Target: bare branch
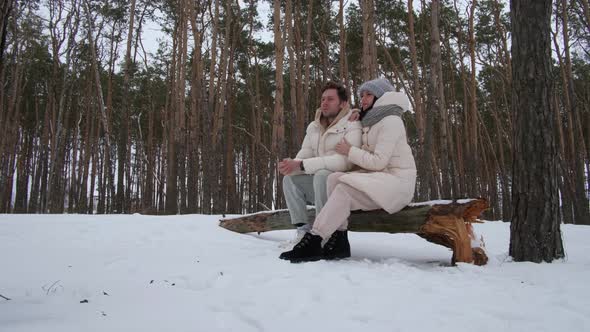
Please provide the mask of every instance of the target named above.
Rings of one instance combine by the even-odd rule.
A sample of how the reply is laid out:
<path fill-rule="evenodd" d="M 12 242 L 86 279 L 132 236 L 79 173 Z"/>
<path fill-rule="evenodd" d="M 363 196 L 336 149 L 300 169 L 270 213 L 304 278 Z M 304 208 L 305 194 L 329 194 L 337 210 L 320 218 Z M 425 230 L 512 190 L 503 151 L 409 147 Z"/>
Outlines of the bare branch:
<path fill-rule="evenodd" d="M 243 132 L 252 138 L 254 138 L 254 135 L 253 135 L 244 128 L 236 126 L 237 125 L 232 125 L 232 127 L 237 129 Z M 270 156 L 271 152 L 265 145 L 260 142 L 257 144 L 262 147 Z"/>

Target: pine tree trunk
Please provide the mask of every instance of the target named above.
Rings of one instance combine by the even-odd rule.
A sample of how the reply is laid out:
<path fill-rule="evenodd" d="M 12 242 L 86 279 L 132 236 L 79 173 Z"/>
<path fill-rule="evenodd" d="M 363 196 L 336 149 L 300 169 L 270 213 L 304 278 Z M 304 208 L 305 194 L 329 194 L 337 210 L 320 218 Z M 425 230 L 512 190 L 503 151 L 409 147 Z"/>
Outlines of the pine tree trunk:
<path fill-rule="evenodd" d="M 45 111 L 44 122 L 43 130 L 41 140 L 41 149 L 37 172 L 38 172 L 39 193 L 37 203 L 38 201 L 38 208 L 35 210 L 38 212 L 46 212 L 46 203 L 48 172 L 49 167 L 48 163 L 49 145 L 49 135 L 50 117 L 49 106 L 47 106 Z"/>
<path fill-rule="evenodd" d="M 517 261 L 549 262 L 564 257 L 559 220 L 559 193 L 557 179 L 557 150 L 555 142 L 555 121 L 551 98 L 552 85 L 551 69 L 550 25 L 552 4 L 552 0 L 511 0 L 513 77 L 512 106 L 514 117 L 514 136 L 513 213 L 511 226 L 510 255 Z"/>
<path fill-rule="evenodd" d="M 177 20 L 174 27 L 171 65 L 167 72 L 168 76 L 168 81 L 169 93 L 167 94 L 165 111 L 166 117 L 166 147 L 165 170 L 166 178 L 165 182 L 166 186 L 165 195 L 165 208 L 164 213 L 170 215 L 174 215 L 178 213 L 178 169 L 177 140 L 176 132 L 178 124 L 176 111 L 177 105 L 176 92 L 177 94 L 176 75 L 176 71 L 179 49 L 179 23 Z"/>
<path fill-rule="evenodd" d="M 83 146 L 81 146 L 81 153 L 80 157 L 81 161 L 81 170 L 79 178 L 78 200 L 77 213 L 83 214 L 86 213 L 93 213 L 89 211 L 88 188 L 88 179 L 90 172 L 91 165 L 90 160 L 94 146 L 93 139 L 97 121 L 92 108 L 90 105 L 86 105 L 86 121 L 84 135 Z M 86 98 L 91 99 L 91 82 L 86 89 L 85 94 Z M 89 198 L 93 198 L 92 192 Z"/>
<path fill-rule="evenodd" d="M 416 41 L 414 29 L 414 18 L 413 1 L 408 1 L 408 17 L 409 39 L 410 57 L 412 65 L 412 89 L 413 105 L 415 113 L 415 117 L 418 140 L 417 151 L 423 151 L 425 140 L 425 127 L 422 92 L 421 81 L 418 69 L 418 55 L 416 45 Z M 426 167 L 423 153 L 419 152 L 417 156 L 417 165 L 419 174 L 423 174 L 422 168 Z M 423 186 L 419 184 L 415 196 L 419 196 L 422 191 L 423 193 Z"/>
<path fill-rule="evenodd" d="M 440 45 L 435 36 L 433 36 L 430 43 L 431 49 L 431 55 L 428 86 L 428 95 L 426 109 L 430 111 L 424 113 L 425 128 L 424 139 L 424 143 L 419 151 L 418 174 L 418 200 L 423 201 L 433 199 L 439 195 L 437 181 L 439 174 L 436 170 L 437 169 L 434 149 L 435 149 L 433 140 L 434 130 L 434 120 L 436 116 L 440 114 L 440 109 L 441 105 L 438 99 L 438 78 L 439 72 L 435 61 L 440 61 Z M 431 2 L 432 9 L 431 22 L 432 35 L 434 34 L 440 38 L 438 30 L 438 15 L 439 2 L 435 0 Z"/>
<path fill-rule="evenodd" d="M 23 73 L 24 71 L 21 58 L 21 54 L 17 50 L 14 55 L 12 70 L 12 74 L 13 80 L 10 86 L 10 94 L 7 101 L 6 116 L 3 125 L 2 132 L 4 137 L 0 143 L 0 213 L 10 213 L 12 209 L 13 193 L 12 191 L 16 164 L 16 159 L 18 143 L 20 136 L 18 128 L 20 123 L 19 119 L 20 113 L 19 101 L 22 89 L 23 82 Z M 13 32 L 15 35 L 15 39 L 17 39 L 16 25 L 13 22 Z"/>
<path fill-rule="evenodd" d="M 215 77 L 219 75 L 216 69 L 217 61 L 217 53 L 219 34 L 219 0 L 213 0 L 214 8 L 213 22 L 211 30 L 210 65 L 209 66 L 209 84 L 207 97 L 208 99 L 208 106 L 207 110 L 204 114 L 203 137 L 209 137 L 210 141 L 203 143 L 203 154 L 202 161 L 208 161 L 203 163 L 203 213 L 212 213 L 212 202 L 215 198 L 212 192 L 217 189 L 217 174 L 215 168 L 215 153 L 213 139 L 210 128 L 213 126 L 213 119 L 215 116 L 215 111 L 218 97 L 215 92 L 215 87 L 219 85 L 219 78 L 215 84 Z"/>
<path fill-rule="evenodd" d="M 98 213 L 107 213 L 108 209 L 107 194 L 110 188 L 107 188 L 113 184 L 112 178 L 111 165 L 111 151 L 112 147 L 111 142 L 111 135 L 109 121 L 109 116 L 105 107 L 99 70 L 95 43 L 93 35 L 93 19 L 90 13 L 88 2 L 88 0 L 85 0 L 85 11 L 90 25 L 90 29 L 88 29 L 88 36 L 91 53 L 91 58 L 92 68 L 94 76 L 97 95 L 98 106 L 101 113 L 101 120 L 103 127 L 105 138 L 102 177 L 102 183 L 100 187 L 101 191 L 100 195 Z M 113 191 L 111 186 L 110 191 Z"/>
<path fill-rule="evenodd" d="M 298 127 L 299 115 L 297 89 L 297 68 L 295 56 L 295 40 L 293 24 L 293 5 L 291 0 L 286 0 L 285 21 L 285 31 L 289 61 L 289 92 L 291 113 L 291 128 L 296 131 L 291 136 L 291 145 L 294 149 L 299 146 L 303 140 L 303 136 L 304 132 L 298 132 L 299 128 Z"/>
<path fill-rule="evenodd" d="M 572 64 L 570 54 L 570 50 L 568 18 L 567 8 L 568 4 L 568 0 L 561 0 L 561 9 L 562 31 L 565 59 L 564 95 L 568 103 L 566 111 L 571 113 L 572 124 L 570 130 L 575 138 L 576 144 L 572 146 L 574 153 L 572 161 L 575 189 L 574 207 L 575 215 L 575 223 L 590 225 L 590 204 L 586 190 L 586 185 L 585 162 L 587 159 L 584 136 L 582 128 L 578 102 L 574 88 L 574 83 L 572 69 Z"/>
<path fill-rule="evenodd" d="M 227 203 L 226 207 L 222 213 L 239 213 L 238 204 L 238 195 L 236 183 L 236 177 L 237 169 L 236 160 L 234 157 L 234 116 L 236 104 L 235 71 L 234 58 L 235 60 L 238 37 L 240 33 L 239 28 L 242 26 L 238 15 L 230 28 L 232 33 L 229 53 L 227 87 L 227 118 L 225 122 L 225 162 L 225 194 Z M 240 12 L 239 4 L 236 12 Z"/>
<path fill-rule="evenodd" d="M 200 109 L 202 101 L 202 83 L 203 67 L 201 51 L 202 41 L 202 35 L 200 31 L 200 26 L 197 26 L 197 22 L 201 22 L 197 15 L 201 10 L 200 5 L 193 1 L 188 5 L 190 21 L 194 43 L 192 65 L 191 90 L 190 94 L 191 102 L 191 106 L 189 116 L 189 138 L 190 142 L 187 146 L 188 158 L 187 194 L 188 202 L 188 213 L 197 213 L 199 205 L 198 197 L 199 163 L 200 127 L 200 118 L 201 114 Z"/>
<path fill-rule="evenodd" d="M 29 133 L 27 131 L 23 131 L 23 135 L 20 144 L 20 153 L 17 160 L 17 165 L 16 169 L 17 173 L 16 191 L 14 209 L 14 213 L 27 213 L 28 207 L 27 205 L 28 201 L 28 191 L 30 171 L 30 164 L 32 148 L 32 140 Z"/>
<path fill-rule="evenodd" d="M 346 52 L 346 31 L 344 19 L 344 10 L 345 12 L 344 4 L 344 0 L 339 0 L 339 10 L 338 14 L 339 32 L 339 39 L 340 45 L 339 54 L 339 77 L 341 81 L 345 86 L 349 97 L 349 101 L 350 103 L 351 93 L 350 86 L 348 80 L 348 68 Z"/>
<path fill-rule="evenodd" d="M 37 213 L 39 205 L 38 202 L 40 194 L 39 190 L 41 169 L 42 163 L 40 162 L 43 149 L 43 146 L 40 144 L 33 144 L 33 157 L 31 169 L 32 175 L 32 184 L 30 190 L 30 194 L 28 206 L 29 213 Z M 39 125 L 37 126 L 33 135 L 36 141 L 41 142 L 42 138 L 40 131 L 44 124 L 41 120 L 39 112 L 40 105 L 39 104 L 39 97 L 35 96 L 34 102 L 35 104 L 35 117 L 36 121 Z M 0 82 L 2 81 L 0 78 Z"/>
<path fill-rule="evenodd" d="M 146 151 L 147 156 L 146 175 L 146 183 L 144 193 L 144 207 L 148 212 L 155 213 L 157 212 L 157 202 L 155 199 L 155 187 L 154 182 L 159 179 L 156 170 L 156 154 L 157 150 L 154 144 L 155 118 L 155 109 L 149 109 L 148 122 L 148 135 Z"/>
<path fill-rule="evenodd" d="M 129 213 L 129 197 L 126 197 L 125 175 L 127 167 L 128 153 L 128 146 L 127 139 L 129 134 L 130 110 L 130 102 L 129 82 L 131 78 L 131 64 L 132 66 L 131 53 L 135 16 L 136 0 L 130 0 L 129 25 L 128 29 L 124 64 L 123 87 L 123 94 L 121 112 L 121 121 L 117 146 L 118 159 L 117 168 L 117 191 L 114 203 L 114 211 L 118 213 Z"/>
<path fill-rule="evenodd" d="M 296 118 L 296 129 L 297 142 L 300 142 L 294 147 L 297 149 L 303 140 L 305 133 L 305 124 L 309 107 L 306 103 L 304 89 L 305 91 L 309 90 L 305 84 L 304 72 L 303 68 L 305 64 L 305 58 L 308 50 L 304 48 L 305 42 L 302 36 L 302 30 L 304 27 L 302 19 L 302 6 L 300 1 L 296 1 L 294 5 L 295 32 L 295 37 L 294 39 L 297 57 L 296 68 L 297 66 L 297 106 L 298 106 Z"/>
<path fill-rule="evenodd" d="M 573 223 L 572 191 L 572 187 L 570 183 L 571 179 L 565 158 L 566 155 L 565 148 L 563 128 L 560 111 L 555 111 L 556 127 L 556 137 L 558 149 L 558 155 L 562 156 L 558 162 L 558 177 L 559 189 L 562 197 L 561 200 L 561 206 L 560 223 Z M 554 110 L 559 110 L 558 95 L 560 93 L 554 90 L 552 98 Z"/>
<path fill-rule="evenodd" d="M 428 101 L 428 105 L 429 113 L 433 115 L 438 114 L 441 120 L 440 127 L 440 137 L 439 142 L 440 152 L 439 156 L 441 165 L 440 172 L 442 180 L 441 187 L 441 193 L 443 197 L 452 197 L 451 193 L 449 161 L 448 144 L 448 117 L 447 113 L 443 86 L 442 67 L 439 24 L 440 12 L 440 4 L 438 0 L 431 1 L 431 51 L 430 72 L 429 91 L 432 92 Z M 439 179 L 439 176 L 434 177 Z"/>
<path fill-rule="evenodd" d="M 75 123 L 73 124 L 73 128 L 71 156 L 71 162 L 70 178 L 69 180 L 70 184 L 68 196 L 68 213 L 74 213 L 78 204 L 77 200 L 78 198 L 78 191 L 77 174 L 76 169 L 81 168 L 78 164 L 79 160 L 79 149 L 80 139 L 79 126 L 81 119 L 81 112 L 77 112 L 75 115 Z"/>
<path fill-rule="evenodd" d="M 362 21 L 363 37 L 363 62 L 362 77 L 364 81 L 370 80 L 376 78 L 378 74 L 377 61 L 377 54 L 374 19 L 375 9 L 374 0 L 361 0 Z"/>
<path fill-rule="evenodd" d="M 175 129 L 175 138 L 177 147 L 178 169 L 178 195 L 180 196 L 178 209 L 180 213 L 186 213 L 187 209 L 186 165 L 187 156 L 186 147 L 186 138 L 187 134 L 186 125 L 186 120 L 187 116 L 185 108 L 185 98 L 186 82 L 185 75 L 188 52 L 188 20 L 187 13 L 188 1 L 181 1 L 179 8 L 180 25 L 179 46 L 177 73 L 177 92 L 175 97 L 175 101 L 177 105 L 176 110 L 177 125 Z"/>
<path fill-rule="evenodd" d="M 558 88 L 558 90 L 554 92 L 562 98 L 562 105 L 554 98 L 554 107 L 556 107 L 556 117 L 558 140 L 558 150 L 561 156 L 559 159 L 559 171 L 562 209 L 563 219 L 564 223 L 576 223 L 576 187 L 575 180 L 577 176 L 576 163 L 576 151 L 574 122 L 570 96 L 568 86 L 570 83 L 567 73 L 567 67 L 560 46 L 563 43 L 557 33 L 553 33 L 553 43 L 555 48 L 564 90 Z M 566 127 L 564 129 L 559 109 L 564 109 Z M 555 26 L 557 32 L 559 29 L 559 20 L 555 20 Z M 559 16 L 559 1 L 556 10 L 556 15 Z M 564 144 L 564 139 L 567 139 L 568 145 Z"/>
<path fill-rule="evenodd" d="M 304 107 L 305 110 L 309 110 L 311 108 L 310 101 L 310 87 L 311 79 L 310 75 L 311 63 L 311 40 L 312 36 L 313 14 L 314 0 L 310 0 L 308 4 L 307 18 L 306 27 L 306 33 L 304 49 L 305 49 L 305 63 L 304 68 L 305 76 L 303 89 L 304 93 L 303 97 Z M 312 112 L 307 112 L 308 118 L 313 116 Z"/>
<path fill-rule="evenodd" d="M 8 33 L 8 25 L 11 14 L 12 16 L 12 12 L 14 5 L 18 2 L 15 0 L 5 0 L 0 7 L 0 68 L 4 68 L 4 56 L 6 45 L 6 41 Z"/>
<path fill-rule="evenodd" d="M 249 36 L 248 59 L 248 71 L 247 82 L 250 92 L 251 103 L 250 108 L 250 121 L 251 125 L 250 129 L 251 133 L 250 150 L 249 195 L 249 202 L 248 211 L 255 211 L 259 204 L 263 199 L 265 173 L 262 169 L 263 161 L 264 157 L 268 158 L 269 154 L 265 155 L 261 148 L 263 147 L 262 140 L 262 123 L 263 109 L 261 104 L 260 87 L 260 75 L 258 58 L 254 48 L 254 41 L 252 37 L 254 30 L 254 18 L 255 10 L 254 3 L 251 3 L 249 10 Z"/>
<path fill-rule="evenodd" d="M 464 39 L 463 32 L 460 28 L 458 32 L 457 44 L 458 54 L 458 59 L 460 66 L 460 81 L 462 92 L 463 105 L 462 106 L 462 116 L 457 124 L 461 125 L 461 130 L 457 130 L 456 133 L 461 137 L 456 140 L 457 144 L 457 167 L 460 192 L 459 195 L 466 195 L 469 190 L 468 186 L 470 181 L 468 168 L 469 148 L 470 132 L 468 128 L 469 124 L 468 109 L 469 111 L 469 99 L 467 83 L 468 83 L 467 72 L 464 63 L 465 54 L 464 47 Z M 457 4 L 457 0 L 455 0 L 454 3 L 455 13 L 459 18 L 461 15 Z"/>
<path fill-rule="evenodd" d="M 273 6 L 274 13 L 273 17 L 274 27 L 275 57 L 276 66 L 275 67 L 276 72 L 275 75 L 276 89 L 274 101 L 274 107 L 272 127 L 272 140 L 271 149 L 272 153 L 270 166 L 271 171 L 278 180 L 278 172 L 275 166 L 277 162 L 285 156 L 284 120 L 283 99 L 283 68 L 284 46 L 281 31 L 281 9 L 280 2 L 276 1 Z M 277 181 L 277 191 L 276 202 L 282 202 L 282 187 L 280 181 Z"/>

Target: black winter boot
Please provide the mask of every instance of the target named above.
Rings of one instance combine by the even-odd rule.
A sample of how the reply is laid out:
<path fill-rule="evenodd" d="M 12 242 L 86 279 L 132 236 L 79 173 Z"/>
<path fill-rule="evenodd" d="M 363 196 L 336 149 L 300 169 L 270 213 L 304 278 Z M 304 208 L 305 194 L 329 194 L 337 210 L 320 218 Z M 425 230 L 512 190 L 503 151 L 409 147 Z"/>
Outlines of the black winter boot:
<path fill-rule="evenodd" d="M 309 261 L 315 261 L 319 260 L 323 258 L 322 254 L 322 250 L 321 243 L 322 239 L 319 235 L 314 235 L 308 232 L 304 236 L 294 247 L 291 251 L 284 252 L 278 257 L 281 259 L 289 260 L 293 263 L 297 263 Z"/>
<path fill-rule="evenodd" d="M 347 258 L 351 256 L 350 244 L 348 240 L 347 231 L 346 230 L 342 231 L 335 231 L 332 235 L 324 245 L 323 250 L 324 259 L 329 260 L 335 260 L 340 259 Z"/>

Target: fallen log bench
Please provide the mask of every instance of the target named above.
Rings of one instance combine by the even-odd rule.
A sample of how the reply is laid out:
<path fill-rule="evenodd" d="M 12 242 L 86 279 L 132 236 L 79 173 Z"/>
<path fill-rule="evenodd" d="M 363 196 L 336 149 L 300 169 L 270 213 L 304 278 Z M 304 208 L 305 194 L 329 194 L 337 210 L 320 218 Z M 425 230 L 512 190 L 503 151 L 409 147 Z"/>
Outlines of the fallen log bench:
<path fill-rule="evenodd" d="M 385 210 L 363 211 L 353 211 L 350 216 L 348 229 L 352 231 L 363 232 L 414 233 L 430 242 L 450 248 L 453 252 L 452 261 L 453 266 L 457 262 L 472 263 L 476 265 L 485 265 L 488 261 L 483 242 L 483 238 L 476 238 L 473 230 L 472 223 L 480 223 L 478 217 L 490 206 L 485 199 L 479 198 L 477 199 L 464 199 L 452 201 L 431 201 L 411 204 L 395 214 L 388 214 Z M 293 229 L 288 210 L 278 210 L 252 214 L 231 218 L 220 219 L 220 226 L 226 229 L 240 233 L 262 232 L 280 230 Z M 308 219 L 311 223 L 315 217 L 314 208 L 308 208 Z"/>

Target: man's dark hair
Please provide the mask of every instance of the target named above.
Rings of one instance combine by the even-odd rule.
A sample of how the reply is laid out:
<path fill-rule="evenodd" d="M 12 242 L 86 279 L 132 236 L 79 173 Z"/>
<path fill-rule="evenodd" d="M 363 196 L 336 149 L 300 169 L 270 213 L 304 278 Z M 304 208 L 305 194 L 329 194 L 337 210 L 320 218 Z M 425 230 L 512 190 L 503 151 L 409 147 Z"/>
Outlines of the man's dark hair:
<path fill-rule="evenodd" d="M 321 91 L 323 95 L 326 90 L 333 89 L 337 90 L 337 93 L 341 102 L 346 101 L 348 101 L 348 94 L 346 90 L 342 84 L 336 82 L 330 81 L 324 85 L 324 86 Z"/>

